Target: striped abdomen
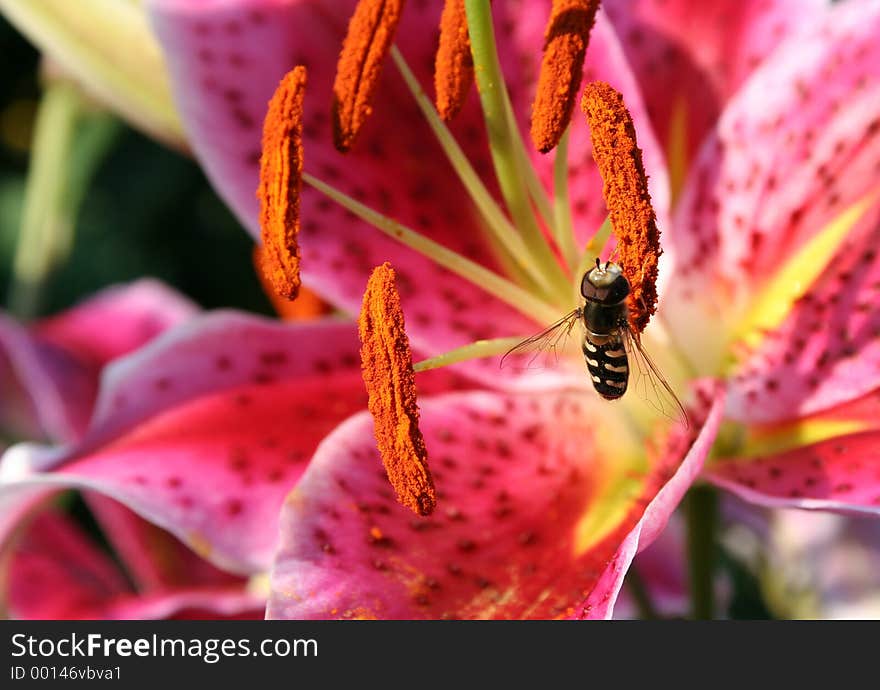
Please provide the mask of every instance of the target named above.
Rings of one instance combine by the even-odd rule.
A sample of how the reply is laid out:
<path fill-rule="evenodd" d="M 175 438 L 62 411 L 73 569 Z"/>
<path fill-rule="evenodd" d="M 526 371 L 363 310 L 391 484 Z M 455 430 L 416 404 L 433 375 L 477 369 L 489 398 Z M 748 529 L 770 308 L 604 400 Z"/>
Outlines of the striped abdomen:
<path fill-rule="evenodd" d="M 611 400 L 619 398 L 626 392 L 629 373 L 628 359 L 625 347 L 619 335 L 616 334 L 600 339 L 605 342 L 592 341 L 587 335 L 584 340 L 582 347 L 590 376 L 596 390 L 603 398 Z"/>

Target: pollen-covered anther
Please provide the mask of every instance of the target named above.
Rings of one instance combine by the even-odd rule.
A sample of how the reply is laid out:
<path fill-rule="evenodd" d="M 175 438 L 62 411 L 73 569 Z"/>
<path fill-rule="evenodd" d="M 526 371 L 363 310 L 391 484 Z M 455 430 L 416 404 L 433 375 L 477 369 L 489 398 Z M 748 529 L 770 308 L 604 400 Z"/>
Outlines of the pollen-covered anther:
<path fill-rule="evenodd" d="M 630 325 L 637 334 L 642 332 L 656 309 L 658 262 L 661 251 L 655 213 L 652 207 L 640 149 L 637 144 L 632 118 L 626 108 L 621 94 L 605 82 L 592 82 L 586 86 L 581 105 L 590 126 L 593 154 L 603 180 L 603 195 L 608 208 L 613 231 L 617 239 L 620 266 L 632 286 L 628 303 Z"/>
<path fill-rule="evenodd" d="M 557 145 L 571 119 L 577 92 L 580 87 L 584 61 L 590 34 L 600 0 L 554 0 L 545 33 L 544 50 L 535 99 L 532 110 L 531 137 L 536 148 L 543 153 L 547 153 Z"/>
<path fill-rule="evenodd" d="M 260 165 L 260 181 L 257 195 L 260 201 L 260 219 L 263 248 L 261 255 L 261 267 L 264 279 L 269 283 L 276 294 L 289 300 L 296 299 L 300 286 L 300 256 L 298 242 L 300 224 L 299 211 L 303 158 L 302 134 L 303 102 L 307 74 L 305 67 L 297 66 L 284 76 L 270 101 L 264 124 Z"/>
<path fill-rule="evenodd" d="M 342 152 L 348 151 L 372 111 L 371 102 L 380 78 L 382 65 L 392 44 L 403 9 L 404 0 L 360 0 L 351 18 L 339 58 L 333 89 L 334 98 L 332 111 L 335 147 Z"/>
<path fill-rule="evenodd" d="M 423 437 L 419 428 L 419 419 L 411 351 L 405 329 L 404 317 L 395 283 L 395 274 L 390 264 L 386 263 L 373 270 L 366 288 L 359 323 L 363 377 L 368 394 L 368 408 L 373 417 L 377 445 L 388 477 L 401 503 L 420 515 L 431 515 L 436 505 L 436 496 Z"/>
<path fill-rule="evenodd" d="M 474 79 L 474 69 L 467 24 L 464 0 L 446 0 L 441 17 L 439 44 L 435 60 L 435 75 L 436 107 L 441 118 L 447 122 L 451 121 L 461 109 L 467 97 Z"/>

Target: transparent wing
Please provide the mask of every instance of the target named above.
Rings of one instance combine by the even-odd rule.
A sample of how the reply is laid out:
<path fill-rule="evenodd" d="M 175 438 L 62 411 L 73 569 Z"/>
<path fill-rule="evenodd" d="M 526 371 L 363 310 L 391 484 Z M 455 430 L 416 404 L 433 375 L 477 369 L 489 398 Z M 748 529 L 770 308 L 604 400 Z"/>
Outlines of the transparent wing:
<path fill-rule="evenodd" d="M 505 353 L 499 365 L 504 368 L 525 369 L 537 369 L 552 368 L 558 364 L 560 353 L 564 351 L 576 324 L 580 321 L 582 310 L 578 307 L 544 330 L 522 341 Z"/>
<path fill-rule="evenodd" d="M 622 339 L 625 344 L 630 362 L 630 375 L 636 379 L 629 384 L 650 406 L 669 419 L 683 424 L 685 428 L 689 428 L 689 420 L 686 410 L 654 362 L 643 348 L 638 335 L 634 334 L 628 326 L 621 326 L 620 331 Z"/>

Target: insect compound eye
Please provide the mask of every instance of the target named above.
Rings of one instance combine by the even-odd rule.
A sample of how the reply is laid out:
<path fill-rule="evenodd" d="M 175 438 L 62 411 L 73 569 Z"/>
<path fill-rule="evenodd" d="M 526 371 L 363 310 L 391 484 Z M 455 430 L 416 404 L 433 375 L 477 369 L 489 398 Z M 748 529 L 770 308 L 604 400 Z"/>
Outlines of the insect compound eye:
<path fill-rule="evenodd" d="M 621 266 L 611 262 L 595 267 L 585 274 L 582 280 L 581 293 L 588 301 L 611 305 L 620 303 L 627 297 L 630 291 L 630 286 L 629 282 L 622 272 Z"/>

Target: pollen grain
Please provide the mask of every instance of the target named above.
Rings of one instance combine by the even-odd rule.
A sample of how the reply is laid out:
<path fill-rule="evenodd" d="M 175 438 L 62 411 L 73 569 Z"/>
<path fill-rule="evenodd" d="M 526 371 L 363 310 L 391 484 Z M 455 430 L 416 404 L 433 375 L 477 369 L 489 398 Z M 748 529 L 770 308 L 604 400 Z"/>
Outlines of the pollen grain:
<path fill-rule="evenodd" d="M 584 61 L 590 34 L 600 0 L 553 0 L 551 14 L 545 32 L 543 57 L 532 111 L 531 138 L 536 148 L 542 153 L 547 153 L 556 146 L 570 122 L 582 76 Z"/>
<path fill-rule="evenodd" d="M 351 148 L 359 132 L 372 111 L 372 99 L 379 82 L 382 65 L 393 41 L 403 8 L 404 0 L 360 0 L 350 20 L 338 62 L 333 89 L 334 98 L 332 111 L 334 132 L 334 144 L 339 151 L 346 152 Z"/>
<path fill-rule="evenodd" d="M 297 66 L 284 76 L 270 101 L 264 123 L 260 164 L 260 179 L 257 196 L 260 201 L 260 222 L 263 245 L 261 268 L 264 277 L 278 296 L 291 300 L 297 297 L 300 286 L 300 255 L 298 241 L 300 223 L 299 212 L 303 157 L 302 132 L 303 100 L 307 76 L 305 67 Z"/>
<path fill-rule="evenodd" d="M 373 270 L 365 292 L 359 322 L 363 379 L 368 393 L 368 408 L 374 419 L 374 429 L 378 447 L 387 475 L 401 503 L 420 515 L 431 515 L 436 505 L 436 496 L 423 437 L 419 427 L 419 418 L 411 350 L 405 330 L 404 317 L 395 283 L 395 274 L 390 264 L 386 263 Z"/>
<path fill-rule="evenodd" d="M 655 310 L 657 300 L 656 283 L 658 272 L 658 261 L 661 251 L 655 213 L 652 207 L 640 149 L 637 144 L 633 122 L 620 93 L 604 82 L 592 82 L 586 86 L 581 105 L 590 126 L 593 154 L 603 180 L 603 195 L 608 208 L 613 231 L 616 237 L 620 264 L 631 285 L 629 301 L 629 319 L 632 330 L 641 334 Z"/>

